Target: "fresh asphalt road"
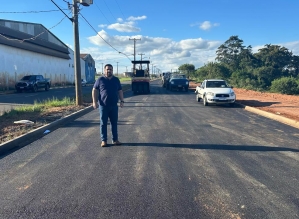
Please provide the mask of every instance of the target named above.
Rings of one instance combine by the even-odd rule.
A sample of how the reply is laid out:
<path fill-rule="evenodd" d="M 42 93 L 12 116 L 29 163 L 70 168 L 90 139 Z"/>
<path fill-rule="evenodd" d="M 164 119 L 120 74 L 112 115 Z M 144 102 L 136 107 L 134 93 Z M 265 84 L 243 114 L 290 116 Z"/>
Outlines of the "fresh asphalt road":
<path fill-rule="evenodd" d="M 168 218 L 255 218 L 288 219 L 299 218 L 299 135 L 297 129 L 257 115 L 238 107 L 231 108 L 226 106 L 205 106 L 196 102 L 194 93 L 177 92 L 165 90 L 157 81 L 151 84 L 151 94 L 133 96 L 130 92 L 126 93 L 125 106 L 119 110 L 119 140 L 125 143 L 121 146 L 100 147 L 99 124 L 99 112 L 95 110 L 52 132 L 40 139 L 20 149 L 0 157 L 0 218 Z"/>

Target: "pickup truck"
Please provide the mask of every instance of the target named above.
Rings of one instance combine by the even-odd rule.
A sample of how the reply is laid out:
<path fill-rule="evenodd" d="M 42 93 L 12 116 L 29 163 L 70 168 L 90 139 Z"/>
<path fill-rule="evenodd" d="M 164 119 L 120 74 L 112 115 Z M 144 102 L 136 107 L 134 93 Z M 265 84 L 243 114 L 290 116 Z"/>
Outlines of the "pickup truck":
<path fill-rule="evenodd" d="M 196 95 L 196 99 L 199 103 L 201 99 L 203 100 L 203 104 L 204 106 L 208 106 L 210 104 L 228 104 L 233 107 L 235 103 L 236 99 L 236 96 L 232 86 L 228 85 L 225 80 L 217 79 L 205 79 L 201 84 L 201 86 L 197 86 L 195 91 Z"/>
<path fill-rule="evenodd" d="M 44 91 L 48 91 L 50 89 L 51 85 L 51 80 L 47 78 L 45 78 L 41 75 L 25 75 L 20 81 L 16 82 L 15 87 L 17 91 L 17 92 L 21 92 L 24 90 L 28 91 L 29 90 L 35 92 L 42 88 L 46 90 Z"/>

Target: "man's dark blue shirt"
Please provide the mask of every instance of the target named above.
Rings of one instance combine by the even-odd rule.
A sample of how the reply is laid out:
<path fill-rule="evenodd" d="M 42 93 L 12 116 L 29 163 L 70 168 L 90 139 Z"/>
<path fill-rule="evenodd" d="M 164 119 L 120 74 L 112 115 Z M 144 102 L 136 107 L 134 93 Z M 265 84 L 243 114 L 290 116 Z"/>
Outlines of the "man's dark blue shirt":
<path fill-rule="evenodd" d="M 118 78 L 114 76 L 110 79 L 104 76 L 102 76 L 98 78 L 93 87 L 95 89 L 99 90 L 99 95 L 98 99 L 99 101 L 99 105 L 104 106 L 116 106 L 118 102 L 119 98 L 118 91 L 123 89 L 122 88 L 119 78 Z"/>

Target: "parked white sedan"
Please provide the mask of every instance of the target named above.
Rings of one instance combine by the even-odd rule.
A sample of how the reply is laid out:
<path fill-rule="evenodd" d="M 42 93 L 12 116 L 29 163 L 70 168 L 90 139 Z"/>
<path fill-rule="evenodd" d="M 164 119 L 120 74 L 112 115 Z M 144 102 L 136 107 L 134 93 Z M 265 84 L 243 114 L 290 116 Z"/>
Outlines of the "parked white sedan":
<path fill-rule="evenodd" d="M 219 79 L 206 79 L 208 80 L 204 80 L 201 84 L 201 86 L 197 86 L 195 91 L 196 95 L 196 99 L 199 103 L 202 98 L 204 106 L 206 106 L 210 104 L 229 104 L 230 106 L 234 106 L 236 98 L 235 92 L 233 91 L 233 87 L 228 85 L 225 80 Z"/>

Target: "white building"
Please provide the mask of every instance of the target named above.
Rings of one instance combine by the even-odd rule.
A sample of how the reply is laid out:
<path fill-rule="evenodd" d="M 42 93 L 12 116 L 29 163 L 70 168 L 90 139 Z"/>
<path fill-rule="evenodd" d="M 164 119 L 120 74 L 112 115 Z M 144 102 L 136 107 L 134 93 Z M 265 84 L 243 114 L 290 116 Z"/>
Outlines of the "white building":
<path fill-rule="evenodd" d="M 75 80 L 74 71 L 74 52 L 41 24 L 21 22 L 19 21 L 1 20 L 0 18 L 0 90 L 14 89 L 15 82 L 25 75 L 36 74 L 40 74 L 47 78 L 51 79 L 52 86 L 68 84 L 72 84 Z M 81 60 L 81 78 L 85 78 L 85 60 Z"/>

